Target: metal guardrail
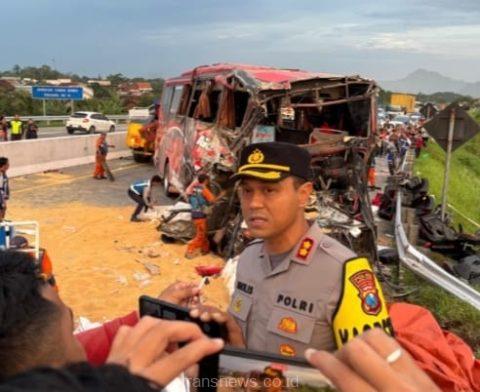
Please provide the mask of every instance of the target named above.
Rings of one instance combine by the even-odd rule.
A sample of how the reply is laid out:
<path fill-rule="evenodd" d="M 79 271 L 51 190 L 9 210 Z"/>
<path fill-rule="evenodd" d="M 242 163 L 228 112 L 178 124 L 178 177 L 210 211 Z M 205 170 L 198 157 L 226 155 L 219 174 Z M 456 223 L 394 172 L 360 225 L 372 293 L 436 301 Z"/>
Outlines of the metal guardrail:
<path fill-rule="evenodd" d="M 401 261 L 409 269 L 431 282 L 441 287 L 463 301 L 470 304 L 478 310 L 480 310 L 480 293 L 462 281 L 447 272 L 409 243 L 402 222 L 402 191 L 400 188 L 397 193 L 395 224 L 395 236 L 398 254 Z M 402 170 L 404 170 L 405 164 L 405 159 L 402 164 Z"/>
<path fill-rule="evenodd" d="M 25 115 L 21 116 L 19 115 L 20 119 L 25 120 L 31 119 L 37 122 L 42 121 L 66 121 L 71 116 L 69 115 L 65 115 L 61 116 L 61 115 L 38 116 L 33 116 Z M 107 115 L 105 116 L 111 120 L 118 122 L 119 121 L 123 121 L 128 119 L 128 115 L 127 114 L 124 114 L 120 115 Z M 6 120 L 9 121 L 13 119 L 15 117 L 11 116 L 6 116 Z"/>

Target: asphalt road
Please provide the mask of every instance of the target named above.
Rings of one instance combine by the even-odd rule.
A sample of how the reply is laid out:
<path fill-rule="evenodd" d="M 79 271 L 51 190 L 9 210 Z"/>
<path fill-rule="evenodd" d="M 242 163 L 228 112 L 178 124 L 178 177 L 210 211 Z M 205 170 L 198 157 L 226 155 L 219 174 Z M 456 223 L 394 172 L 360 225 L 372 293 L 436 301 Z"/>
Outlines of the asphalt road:
<path fill-rule="evenodd" d="M 114 183 L 107 180 L 96 180 L 92 179 L 94 164 L 90 164 L 67 168 L 56 171 L 59 175 L 51 177 L 41 174 L 34 174 L 10 179 L 10 185 L 12 194 L 10 202 L 49 206 L 71 202 L 79 202 L 106 207 L 113 206 L 132 206 L 132 212 L 136 204 L 127 195 L 128 187 L 135 181 L 147 179 L 156 173 L 155 167 L 151 164 L 142 164 L 134 162 L 132 157 L 119 159 L 107 161 L 115 179 Z M 169 205 L 173 203 L 173 199 L 163 196 L 162 205 Z"/>
<path fill-rule="evenodd" d="M 45 138 L 60 137 L 73 136 L 68 134 L 66 129 L 63 125 L 62 127 L 40 127 L 38 132 L 39 138 Z M 125 131 L 127 126 L 125 125 L 127 124 L 119 124 L 117 125 L 116 126 L 116 131 Z M 73 134 L 76 135 L 82 135 L 87 134 L 77 131 Z"/>

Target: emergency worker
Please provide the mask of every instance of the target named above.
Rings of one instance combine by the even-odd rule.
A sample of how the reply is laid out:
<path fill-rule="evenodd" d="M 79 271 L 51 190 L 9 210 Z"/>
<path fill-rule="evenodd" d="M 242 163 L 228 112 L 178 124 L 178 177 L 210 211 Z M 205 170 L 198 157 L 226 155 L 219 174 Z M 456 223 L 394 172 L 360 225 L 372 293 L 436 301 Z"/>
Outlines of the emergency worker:
<path fill-rule="evenodd" d="M 142 210 L 147 211 L 148 207 L 152 207 L 152 187 L 157 186 L 161 186 L 162 182 L 161 178 L 157 175 L 155 175 L 149 180 L 137 181 L 132 184 L 129 189 L 128 192 L 129 197 L 137 203 L 137 205 L 132 215 L 130 220 L 133 222 L 139 222 L 141 221 L 138 216 Z"/>
<path fill-rule="evenodd" d="M 14 119 L 10 121 L 11 133 L 11 139 L 12 141 L 16 140 L 20 140 L 22 139 L 23 131 L 23 124 L 18 115 L 16 114 L 14 117 Z"/>
<path fill-rule="evenodd" d="M 211 309 L 196 308 L 191 311 L 192 317 L 199 317 L 204 321 L 210 319 L 225 323 L 231 344 L 240 345 L 238 326 L 246 348 L 291 356 L 300 356 L 308 346 L 331 352 L 364 331 L 378 326 L 392 334 L 391 324 L 381 289 L 367 259 L 359 257 L 339 242 L 323 233 L 318 224 L 305 220 L 304 209 L 314 188 L 311 181 L 310 157 L 307 151 L 298 146 L 287 143 L 270 142 L 248 145 L 241 153 L 238 170 L 232 179 L 240 181 L 239 196 L 244 219 L 252 236 L 256 238 L 242 253 L 238 262 L 235 286 L 227 316 Z"/>
<path fill-rule="evenodd" d="M 96 144 L 95 167 L 93 177 L 96 179 L 106 179 L 105 172 L 106 157 L 107 157 L 109 147 L 114 147 L 114 145 L 109 145 L 106 140 L 106 133 L 102 132 L 97 139 Z"/>
<path fill-rule="evenodd" d="M 208 205 L 214 202 L 218 198 L 209 190 L 209 177 L 205 174 L 200 174 L 197 180 L 190 184 L 186 191 L 187 200 L 191 206 L 191 215 L 195 228 L 195 237 L 188 243 L 185 257 L 191 259 L 202 254 L 208 254 L 210 250 L 210 246 L 208 238 L 207 216 L 205 210 Z"/>

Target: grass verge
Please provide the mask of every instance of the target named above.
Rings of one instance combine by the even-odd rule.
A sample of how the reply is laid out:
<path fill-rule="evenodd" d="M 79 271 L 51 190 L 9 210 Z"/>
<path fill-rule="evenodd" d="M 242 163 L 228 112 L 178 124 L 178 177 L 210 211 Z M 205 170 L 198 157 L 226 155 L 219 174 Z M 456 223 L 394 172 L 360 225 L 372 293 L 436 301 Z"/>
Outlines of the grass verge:
<path fill-rule="evenodd" d="M 432 284 L 408 271 L 405 271 L 405 283 L 419 289 L 409 297 L 409 301 L 428 308 L 435 316 L 442 327 L 456 334 L 466 341 L 472 348 L 476 357 L 480 358 L 480 312 L 439 287 Z M 448 203 L 454 206 L 461 214 L 456 213 L 451 210 L 454 225 L 461 224 L 466 232 L 476 232 L 479 228 L 461 216 L 463 215 L 480 224 L 480 135 L 477 136 L 455 151 L 452 156 L 448 194 Z M 414 170 L 415 174 L 429 179 L 429 192 L 436 197 L 437 204 L 441 203 L 441 195 L 444 177 L 445 153 L 432 139 L 427 147 L 415 161 Z M 480 113 L 476 119 L 480 119 Z M 478 285 L 475 289 L 480 290 Z"/>

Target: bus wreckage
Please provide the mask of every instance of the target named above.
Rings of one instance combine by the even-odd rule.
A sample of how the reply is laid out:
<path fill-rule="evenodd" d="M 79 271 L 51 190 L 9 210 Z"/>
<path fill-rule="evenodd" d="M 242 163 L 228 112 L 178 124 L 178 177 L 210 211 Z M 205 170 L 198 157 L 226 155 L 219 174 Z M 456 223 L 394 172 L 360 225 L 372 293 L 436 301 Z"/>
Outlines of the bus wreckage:
<path fill-rule="evenodd" d="M 342 76 L 297 70 L 232 64 L 218 64 L 210 66 L 201 66 L 166 81 L 161 101 L 161 112 L 156 140 L 155 162 L 167 194 L 182 193 L 199 172 L 207 172 L 211 177 L 214 190 L 228 186 L 228 178 L 235 170 L 235 162 L 240 150 L 247 144 L 268 141 L 278 141 L 294 143 L 308 150 L 311 154 L 315 191 L 306 212 L 324 228 L 325 232 L 341 241 L 359 254 L 376 258 L 375 227 L 368 192 L 366 171 L 371 162 L 375 145 L 377 88 L 375 82 L 358 76 Z M 209 216 L 209 232 L 219 254 L 227 258 L 237 254 L 249 239 L 248 230 L 243 222 L 235 190 L 231 189 L 226 196 L 212 206 Z M 186 241 L 193 237 L 194 229 L 188 217 L 188 206 L 184 203 L 169 209 L 159 227 L 164 238 Z"/>

